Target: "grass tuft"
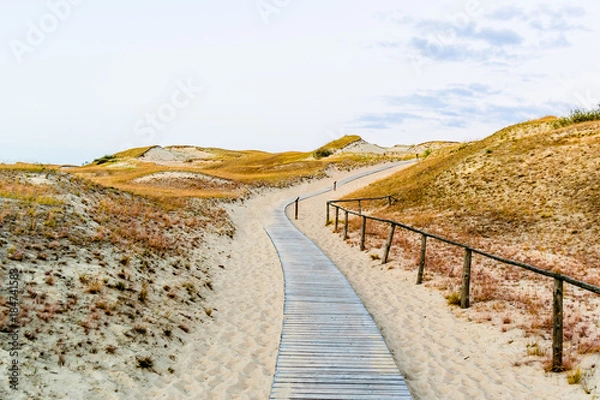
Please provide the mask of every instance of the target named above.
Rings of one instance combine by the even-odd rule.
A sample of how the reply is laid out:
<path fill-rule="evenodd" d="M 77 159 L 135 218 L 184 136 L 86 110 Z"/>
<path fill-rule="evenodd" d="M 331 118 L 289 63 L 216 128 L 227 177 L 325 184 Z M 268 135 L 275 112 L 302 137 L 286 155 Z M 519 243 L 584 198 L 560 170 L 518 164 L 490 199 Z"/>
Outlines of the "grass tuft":
<path fill-rule="evenodd" d="M 452 292 L 445 297 L 447 301 L 448 305 L 453 305 L 457 306 L 460 305 L 461 301 L 461 296 L 460 294 L 456 292 Z"/>
<path fill-rule="evenodd" d="M 147 369 L 151 370 L 152 369 L 154 364 L 154 360 L 149 356 L 144 356 L 146 357 L 137 357 L 136 360 L 137 367 L 143 369 Z"/>
<path fill-rule="evenodd" d="M 568 371 L 566 372 L 567 382 L 571 385 L 578 384 L 582 382 L 584 377 L 584 373 L 582 369 L 578 367 L 574 370 Z"/>

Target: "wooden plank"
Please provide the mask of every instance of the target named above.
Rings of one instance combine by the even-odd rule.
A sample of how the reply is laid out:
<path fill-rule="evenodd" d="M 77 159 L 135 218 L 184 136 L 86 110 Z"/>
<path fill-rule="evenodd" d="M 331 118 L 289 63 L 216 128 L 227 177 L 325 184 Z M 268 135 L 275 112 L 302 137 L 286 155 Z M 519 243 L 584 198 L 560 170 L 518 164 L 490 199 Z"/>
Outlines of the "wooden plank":
<path fill-rule="evenodd" d="M 273 216 L 273 223 L 266 229 L 277 250 L 281 261 L 285 279 L 284 323 L 276 370 L 270 399 L 412 399 L 404 381 L 380 333 L 368 312 L 346 279 L 318 247 L 295 229 L 282 211 L 277 211 Z M 348 232 L 348 213 L 344 214 L 344 235 Z M 336 226 L 338 221 L 336 207 Z"/>
<path fill-rule="evenodd" d="M 470 294 L 470 282 L 471 270 L 472 252 L 470 248 L 465 248 L 465 253 L 464 258 L 462 286 L 461 293 L 461 300 L 460 305 L 462 309 L 469 308 L 470 304 L 469 298 Z"/>
<path fill-rule="evenodd" d="M 562 357 L 563 349 L 563 307 L 564 285 L 563 280 L 559 279 L 555 279 L 554 283 L 553 296 L 553 342 L 552 347 L 553 353 L 552 360 L 552 370 L 555 372 L 561 372 L 564 370 Z"/>
<path fill-rule="evenodd" d="M 395 224 L 391 224 L 390 229 L 386 243 L 383 257 L 382 264 L 386 264 L 388 261 L 391 248 L 393 241 L 394 234 L 396 226 Z"/>
<path fill-rule="evenodd" d="M 424 270 L 426 258 L 427 235 L 422 235 L 421 240 L 420 259 L 419 263 L 417 281 L 417 285 L 418 285 L 422 284 L 423 280 Z"/>

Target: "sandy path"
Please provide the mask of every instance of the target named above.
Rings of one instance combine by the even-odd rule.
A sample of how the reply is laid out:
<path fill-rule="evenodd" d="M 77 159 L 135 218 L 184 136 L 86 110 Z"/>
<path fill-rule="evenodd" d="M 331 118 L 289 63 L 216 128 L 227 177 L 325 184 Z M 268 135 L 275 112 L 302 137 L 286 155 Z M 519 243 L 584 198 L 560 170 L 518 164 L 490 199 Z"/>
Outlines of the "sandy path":
<path fill-rule="evenodd" d="M 357 171 L 336 173 L 330 179 L 310 182 L 292 188 L 267 190 L 247 201 L 228 206 L 228 212 L 236 228 L 236 233 L 233 241 L 220 237 L 209 237 L 204 245 L 207 255 L 216 265 L 212 269 L 215 274 L 213 279 L 214 295 L 210 300 L 213 318 L 194 334 L 179 354 L 172 376 L 152 375 L 149 379 L 152 386 L 145 394 L 148 398 L 167 399 L 197 398 L 202 399 L 266 399 L 270 394 L 282 330 L 284 297 L 283 274 L 277 253 L 264 229 L 271 221 L 272 210 L 281 205 L 283 200 L 331 187 L 332 182 L 369 171 L 374 168 L 365 168 Z M 381 177 L 391 172 L 376 174 Z M 225 268 L 218 268 L 221 263 Z"/>
<path fill-rule="evenodd" d="M 326 200 L 340 197 L 374 180 L 378 177 L 371 176 L 338 189 L 337 193 L 328 193 L 302 201 L 300 208 L 300 219 L 296 224 L 306 235 L 318 244 L 347 277 L 374 318 L 407 381 L 413 395 L 418 399 L 591 399 L 579 385 L 568 385 L 563 374 L 544 373 L 538 365 L 514 367 L 514 362 L 525 360 L 528 341 L 520 330 L 514 330 L 503 333 L 496 327 L 470 322 L 465 318 L 456 316 L 447 304 L 441 292 L 415 285 L 415 273 L 398 268 L 389 270 L 380 266 L 380 260 L 374 261 L 369 257 L 369 251 L 360 252 L 357 247 L 351 247 L 324 226 Z"/>

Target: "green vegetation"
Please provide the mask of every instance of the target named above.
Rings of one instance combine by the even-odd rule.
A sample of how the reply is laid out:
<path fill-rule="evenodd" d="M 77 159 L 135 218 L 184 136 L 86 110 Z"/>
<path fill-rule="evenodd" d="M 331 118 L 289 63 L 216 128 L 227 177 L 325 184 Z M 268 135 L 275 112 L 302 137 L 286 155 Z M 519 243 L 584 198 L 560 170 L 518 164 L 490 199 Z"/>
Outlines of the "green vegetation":
<path fill-rule="evenodd" d="M 115 155 L 106 155 L 104 156 L 94 160 L 93 163 L 93 164 L 97 165 L 101 165 L 109 162 L 114 161 L 117 159 Z"/>
<path fill-rule="evenodd" d="M 314 156 L 316 159 L 320 159 L 328 157 L 332 155 L 334 153 L 329 149 L 319 149 L 315 151 Z"/>
<path fill-rule="evenodd" d="M 552 125 L 556 128 L 563 127 L 579 123 L 591 121 L 596 121 L 600 120 L 600 105 L 598 105 L 597 108 L 589 110 L 581 109 L 576 109 L 572 110 L 570 115 L 567 117 L 558 118 Z"/>

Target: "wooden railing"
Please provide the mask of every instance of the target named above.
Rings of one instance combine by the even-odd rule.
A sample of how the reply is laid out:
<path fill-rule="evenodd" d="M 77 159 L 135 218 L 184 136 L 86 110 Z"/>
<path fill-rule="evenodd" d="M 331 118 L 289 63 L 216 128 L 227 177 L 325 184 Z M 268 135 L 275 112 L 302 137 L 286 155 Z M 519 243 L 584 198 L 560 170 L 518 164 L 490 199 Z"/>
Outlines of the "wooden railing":
<path fill-rule="evenodd" d="M 355 215 L 362 218 L 360 245 L 361 251 L 365 249 L 365 244 L 367 220 L 371 220 L 391 225 L 385 246 L 382 264 L 387 263 L 392 245 L 394 233 L 397 227 L 402 228 L 421 235 L 421 247 L 416 284 L 422 284 L 425 266 L 427 243 L 428 238 L 434 239 L 464 249 L 464 256 L 460 305 L 461 308 L 468 308 L 470 304 L 469 300 L 472 257 L 474 253 L 501 263 L 518 267 L 554 279 L 553 297 L 552 364 L 552 371 L 558 372 L 563 371 L 563 319 L 564 315 L 563 308 L 564 286 L 565 282 L 593 293 L 600 294 L 600 287 L 583 282 L 562 274 L 546 270 L 521 262 L 504 258 L 437 235 L 419 229 L 399 222 L 362 214 L 362 204 L 367 201 L 387 200 L 389 205 L 396 201 L 391 195 L 384 197 L 362 198 L 353 199 L 327 201 L 327 224 L 330 224 L 330 210 L 332 206 L 335 210 L 334 229 L 338 231 L 340 210 L 344 213 L 344 222 L 343 235 L 344 239 L 348 239 L 348 223 L 349 215 Z M 358 203 L 358 211 L 351 210 L 340 205 L 344 203 Z"/>

